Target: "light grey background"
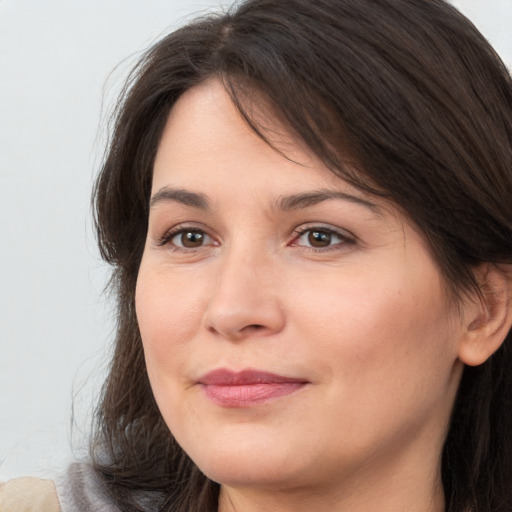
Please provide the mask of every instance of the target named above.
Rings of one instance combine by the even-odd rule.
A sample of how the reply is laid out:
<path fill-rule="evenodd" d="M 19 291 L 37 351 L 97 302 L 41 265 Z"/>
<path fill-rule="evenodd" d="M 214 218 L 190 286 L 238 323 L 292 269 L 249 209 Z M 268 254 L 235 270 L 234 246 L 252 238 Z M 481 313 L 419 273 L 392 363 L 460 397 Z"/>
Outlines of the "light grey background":
<path fill-rule="evenodd" d="M 20 475 L 50 476 L 65 466 L 72 456 L 72 446 L 79 455 L 88 431 L 88 416 L 104 375 L 113 323 L 111 305 L 102 292 L 108 271 L 99 259 L 91 229 L 89 199 L 93 177 L 101 160 L 105 117 L 127 71 L 141 50 L 191 15 L 221 4 L 220 0 L 0 0 L 0 251 L 0 481 Z M 512 0 L 459 0 L 454 3 L 470 17 L 512 68 Z M 69 437 L 72 403 L 77 421 L 74 438 Z"/>

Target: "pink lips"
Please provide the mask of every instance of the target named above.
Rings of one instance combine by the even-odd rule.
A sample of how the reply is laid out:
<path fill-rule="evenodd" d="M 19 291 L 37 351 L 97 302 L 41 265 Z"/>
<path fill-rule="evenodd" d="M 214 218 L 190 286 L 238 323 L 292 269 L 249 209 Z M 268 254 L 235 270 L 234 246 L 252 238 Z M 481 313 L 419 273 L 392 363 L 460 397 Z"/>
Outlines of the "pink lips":
<path fill-rule="evenodd" d="M 239 372 L 235 372 L 225 369 L 219 369 L 208 373 L 199 379 L 198 383 L 202 386 L 207 397 L 216 404 L 226 407 L 248 407 L 268 401 L 272 399 L 287 395 L 304 387 L 308 382 L 302 379 L 292 378 L 255 370 L 246 370 Z"/>

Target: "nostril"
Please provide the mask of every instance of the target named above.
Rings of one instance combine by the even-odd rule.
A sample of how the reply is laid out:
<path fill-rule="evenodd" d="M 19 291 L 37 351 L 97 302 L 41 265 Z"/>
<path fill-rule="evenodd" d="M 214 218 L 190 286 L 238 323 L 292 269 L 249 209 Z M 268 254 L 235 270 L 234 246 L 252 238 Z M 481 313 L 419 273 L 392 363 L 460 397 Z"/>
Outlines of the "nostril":
<path fill-rule="evenodd" d="M 251 324 L 242 329 L 245 331 L 257 331 L 261 330 L 265 328 L 266 327 L 260 324 Z"/>

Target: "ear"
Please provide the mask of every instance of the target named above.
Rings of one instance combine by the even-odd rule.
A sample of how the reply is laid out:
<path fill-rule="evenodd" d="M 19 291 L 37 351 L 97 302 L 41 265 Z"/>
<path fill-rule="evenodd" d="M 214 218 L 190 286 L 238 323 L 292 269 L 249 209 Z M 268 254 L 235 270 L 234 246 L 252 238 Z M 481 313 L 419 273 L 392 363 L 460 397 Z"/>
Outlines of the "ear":
<path fill-rule="evenodd" d="M 475 268 L 475 275 L 479 283 L 481 292 L 479 297 L 476 293 L 471 301 L 469 300 L 463 305 L 464 321 L 465 330 L 459 345 L 459 359 L 464 363 L 471 366 L 476 366 L 483 363 L 500 347 L 511 328 L 512 320 L 512 266 L 487 263 Z"/>

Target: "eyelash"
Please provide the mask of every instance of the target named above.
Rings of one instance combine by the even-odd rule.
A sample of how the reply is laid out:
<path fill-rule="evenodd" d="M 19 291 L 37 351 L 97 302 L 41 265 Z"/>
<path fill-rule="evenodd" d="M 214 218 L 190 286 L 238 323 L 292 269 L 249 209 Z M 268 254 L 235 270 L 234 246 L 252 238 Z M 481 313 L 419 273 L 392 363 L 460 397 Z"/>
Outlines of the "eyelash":
<path fill-rule="evenodd" d="M 202 245 L 196 248 L 188 248 L 176 245 L 177 244 L 171 244 L 171 241 L 176 237 L 181 234 L 188 233 L 199 233 L 204 235 L 209 238 L 214 239 L 203 229 L 198 227 L 194 227 L 179 225 L 172 228 L 168 231 L 161 237 L 157 240 L 157 245 L 160 246 L 172 245 L 172 249 L 176 251 L 193 252 L 203 247 Z"/>
<path fill-rule="evenodd" d="M 290 245 L 302 247 L 314 252 L 326 252 L 332 250 L 339 250 L 340 246 L 351 245 L 356 243 L 355 237 L 351 235 L 329 227 L 314 225 L 308 226 L 301 226 L 294 231 L 294 237 Z M 294 243 L 307 233 L 312 233 L 314 232 L 326 234 L 336 237 L 341 241 L 325 247 L 316 247 L 304 245 L 301 245 Z"/>
<path fill-rule="evenodd" d="M 302 226 L 294 230 L 293 234 L 293 238 L 289 245 L 293 247 L 303 247 L 309 251 L 318 252 L 325 252 L 338 249 L 341 246 L 348 245 L 352 245 L 356 243 L 355 237 L 329 227 L 315 225 L 309 226 Z M 170 245 L 174 251 L 179 251 L 191 253 L 201 249 L 204 245 L 196 247 L 189 247 L 179 246 L 174 243 L 171 243 L 174 238 L 185 233 L 190 233 L 195 232 L 207 237 L 214 241 L 213 245 L 219 245 L 204 229 L 188 226 L 178 225 L 169 230 L 161 237 L 157 241 L 157 246 L 165 246 Z M 337 237 L 340 241 L 334 244 L 323 247 L 315 247 L 296 243 L 304 234 L 315 232 Z"/>

